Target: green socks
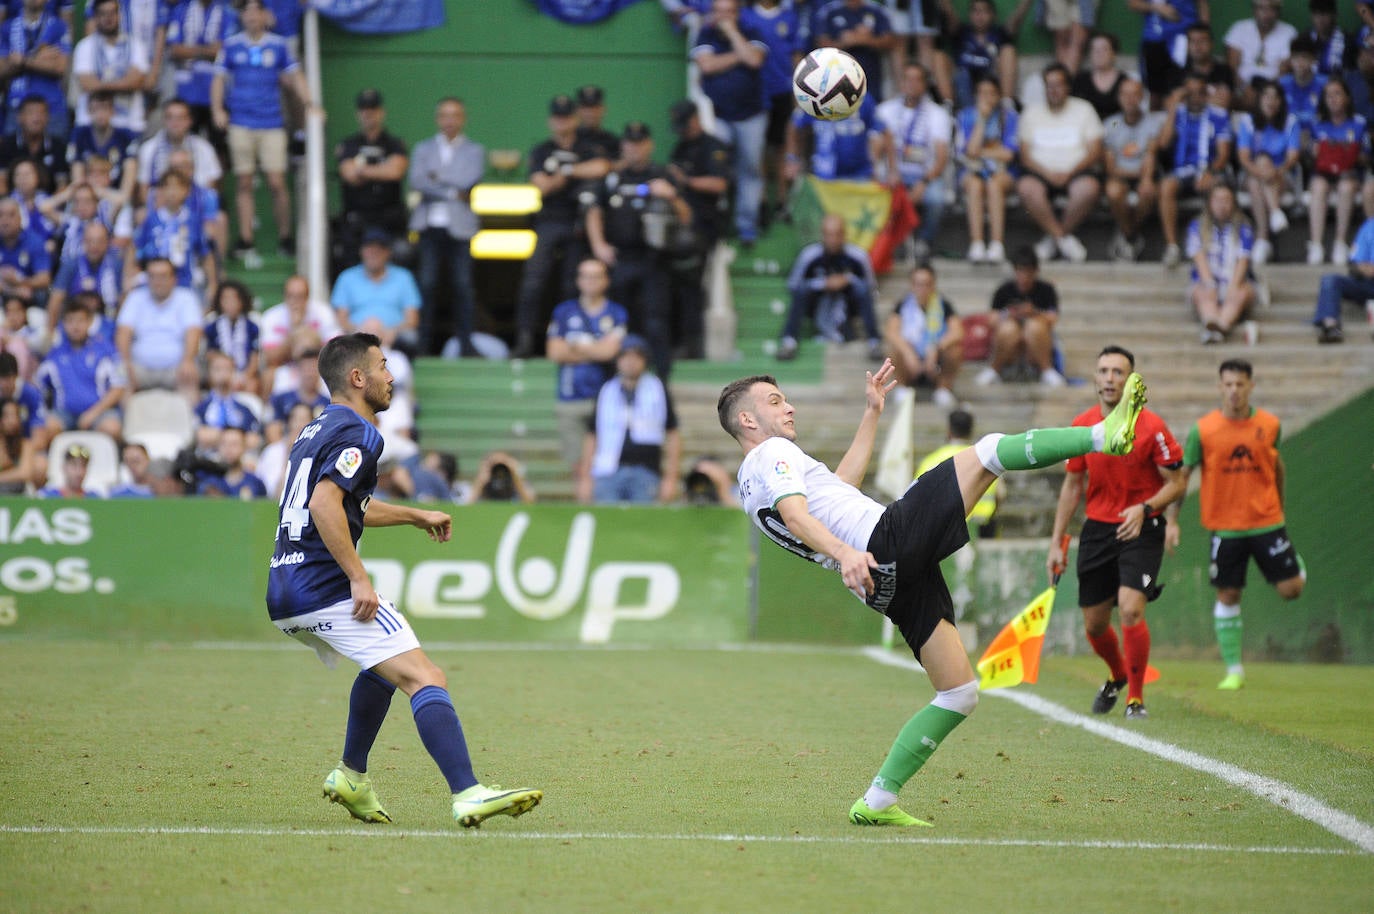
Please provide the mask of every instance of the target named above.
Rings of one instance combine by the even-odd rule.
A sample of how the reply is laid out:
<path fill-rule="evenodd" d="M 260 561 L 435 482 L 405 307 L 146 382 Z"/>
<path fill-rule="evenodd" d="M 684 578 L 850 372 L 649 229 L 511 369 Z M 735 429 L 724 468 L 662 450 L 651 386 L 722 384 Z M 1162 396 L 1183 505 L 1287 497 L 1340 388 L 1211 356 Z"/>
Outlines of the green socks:
<path fill-rule="evenodd" d="M 1095 448 L 1093 427 L 1079 427 L 1036 429 L 1019 434 L 1002 436 L 996 446 L 996 455 L 1005 470 L 1011 471 L 1032 469 L 1050 465 L 1069 458 L 1089 453 L 1101 447 L 1100 441 Z"/>
<path fill-rule="evenodd" d="M 1241 668 L 1242 662 L 1243 621 L 1240 614 L 1240 607 L 1227 605 L 1217 602 L 1214 608 L 1214 627 L 1221 657 L 1228 670 L 1233 672 Z"/>
<path fill-rule="evenodd" d="M 896 795 L 905 784 L 927 761 L 943 739 L 966 719 L 966 715 L 931 704 L 922 709 L 904 725 L 872 784 Z"/>

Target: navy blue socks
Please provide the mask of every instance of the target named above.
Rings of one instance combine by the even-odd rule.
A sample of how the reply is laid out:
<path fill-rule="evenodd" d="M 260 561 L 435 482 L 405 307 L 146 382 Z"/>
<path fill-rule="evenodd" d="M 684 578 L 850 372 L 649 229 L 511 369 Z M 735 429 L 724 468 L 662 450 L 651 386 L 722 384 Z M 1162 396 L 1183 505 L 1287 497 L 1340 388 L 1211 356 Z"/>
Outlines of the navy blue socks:
<path fill-rule="evenodd" d="M 342 761 L 345 766 L 361 774 L 367 771 L 368 755 L 388 711 L 396 687 L 380 676 L 368 670 L 363 670 L 359 674 L 352 687 Z"/>
<path fill-rule="evenodd" d="M 452 793 L 459 793 L 477 784 L 461 726 L 447 689 L 436 686 L 425 686 L 411 695 L 411 704 L 416 726 L 424 746 L 433 758 L 447 781 Z"/>

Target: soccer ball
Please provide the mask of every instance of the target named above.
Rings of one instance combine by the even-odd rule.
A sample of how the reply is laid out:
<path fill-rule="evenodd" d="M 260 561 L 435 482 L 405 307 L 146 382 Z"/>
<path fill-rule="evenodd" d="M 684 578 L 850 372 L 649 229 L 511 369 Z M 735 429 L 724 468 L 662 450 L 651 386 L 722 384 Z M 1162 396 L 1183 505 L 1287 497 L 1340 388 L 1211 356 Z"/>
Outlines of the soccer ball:
<path fill-rule="evenodd" d="M 866 93 L 867 87 L 866 75 L 860 64 L 848 54 L 836 48 L 821 48 L 809 52 L 796 66 L 793 76 L 793 93 L 799 108 L 808 115 L 823 120 L 843 120 L 857 111 Z"/>

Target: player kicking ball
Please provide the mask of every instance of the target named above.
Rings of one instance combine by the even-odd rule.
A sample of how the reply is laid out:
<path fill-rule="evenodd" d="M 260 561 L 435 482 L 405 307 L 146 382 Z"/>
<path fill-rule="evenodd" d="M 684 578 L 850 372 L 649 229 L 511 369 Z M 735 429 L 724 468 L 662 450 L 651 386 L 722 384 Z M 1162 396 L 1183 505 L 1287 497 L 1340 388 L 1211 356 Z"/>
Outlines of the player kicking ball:
<path fill-rule="evenodd" d="M 323 795 L 364 822 L 391 822 L 367 775 L 369 753 L 398 688 L 408 695 L 418 733 L 452 791 L 452 815 L 463 827 L 477 827 L 494 815 L 519 816 L 538 805 L 543 793 L 529 789 L 504 790 L 480 784 L 473 772 L 469 751 L 442 672 L 425 654 L 408 622 L 393 604 L 377 595 L 356 549 L 364 527 L 410 525 L 426 531 L 433 541 L 448 542 L 453 530 L 448 514 L 393 505 L 371 499 L 384 442 L 376 427 L 376 414 L 390 407 L 393 381 L 376 335 L 355 332 L 329 340 L 319 355 L 319 373 L 331 393 L 331 404 L 299 434 L 289 454 L 274 554 L 270 564 L 267 599 L 270 618 L 284 633 L 314 649 L 330 668 L 343 655 L 362 668 L 352 687 L 341 764 L 324 779 Z"/>
<path fill-rule="evenodd" d="M 718 401 L 718 420 L 746 454 L 738 471 L 741 505 L 762 533 L 787 551 L 840 573 L 845 586 L 870 607 L 891 619 L 927 672 L 936 697 L 905 724 L 866 793 L 852 805 L 848 818 L 856 825 L 931 826 L 898 807 L 898 794 L 946 737 L 972 713 L 978 702 L 978 682 L 954 625 L 953 603 L 938 563 L 968 542 L 967 516 L 990 485 L 1006 471 L 1037 468 L 1088 453 L 1129 454 L 1133 447 L 1136 422 L 1147 400 L 1141 376 L 1131 373 L 1118 406 L 1094 426 L 1032 430 L 1018 435 L 990 434 L 916 479 L 900 499 L 885 507 L 860 492 L 886 396 L 896 384 L 892 362 L 887 359 L 877 371 L 866 373 L 865 408 L 852 443 L 834 472 L 807 454 L 796 443 L 795 411 L 771 376 L 761 375 L 738 379 L 724 388 Z"/>

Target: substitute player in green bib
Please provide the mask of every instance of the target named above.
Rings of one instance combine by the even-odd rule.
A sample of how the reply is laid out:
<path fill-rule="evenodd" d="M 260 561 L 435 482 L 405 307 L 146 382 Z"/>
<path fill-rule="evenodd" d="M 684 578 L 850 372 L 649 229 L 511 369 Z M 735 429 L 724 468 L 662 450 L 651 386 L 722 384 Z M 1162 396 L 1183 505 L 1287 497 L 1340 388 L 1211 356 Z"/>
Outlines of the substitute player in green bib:
<path fill-rule="evenodd" d="M 1264 576 L 1285 600 L 1296 599 L 1303 591 L 1307 575 L 1302 561 L 1287 534 L 1283 507 L 1285 470 L 1278 448 L 1281 435 L 1280 421 L 1274 414 L 1250 406 L 1249 398 L 1254 386 L 1252 364 L 1232 358 L 1219 365 L 1221 407 L 1200 418 L 1189 431 L 1184 448 L 1185 475 L 1201 468 L 1200 508 L 1202 526 L 1212 532 L 1210 547 L 1210 580 L 1217 593 L 1213 611 L 1216 636 L 1227 674 L 1217 687 L 1226 691 L 1243 687 L 1241 597 L 1251 556 Z"/>
<path fill-rule="evenodd" d="M 721 390 L 717 418 L 745 453 L 738 472 L 741 505 L 762 534 L 791 553 L 840 573 L 846 587 L 873 609 L 890 618 L 928 674 L 937 695 L 903 726 L 867 792 L 850 807 L 849 820 L 857 825 L 929 826 L 897 806 L 899 791 L 957 725 L 973 712 L 978 700 L 977 679 L 956 630 L 951 596 L 938 563 L 969 541 L 966 517 L 1002 472 L 1040 467 L 1092 451 L 1126 455 L 1133 448 L 1136 422 L 1147 398 L 1140 375 L 1131 374 L 1116 410 L 1092 427 L 1033 430 L 1019 435 L 989 434 L 915 480 L 900 499 L 885 507 L 858 490 L 870 458 L 886 396 L 896 384 L 891 359 L 866 375 L 865 407 L 851 446 L 833 472 L 798 447 L 794 410 L 772 376 L 760 375 L 738 379 Z"/>

